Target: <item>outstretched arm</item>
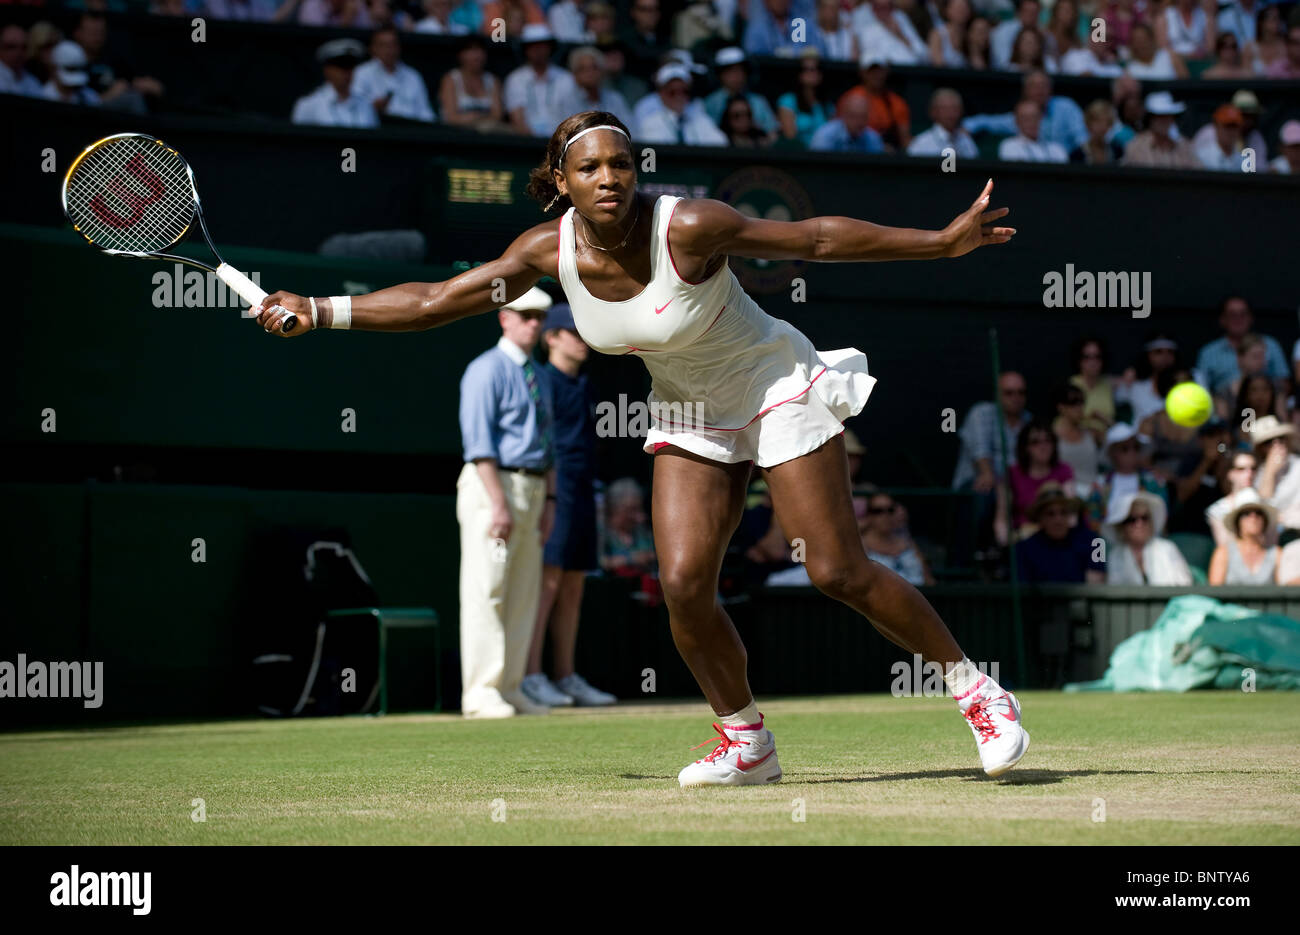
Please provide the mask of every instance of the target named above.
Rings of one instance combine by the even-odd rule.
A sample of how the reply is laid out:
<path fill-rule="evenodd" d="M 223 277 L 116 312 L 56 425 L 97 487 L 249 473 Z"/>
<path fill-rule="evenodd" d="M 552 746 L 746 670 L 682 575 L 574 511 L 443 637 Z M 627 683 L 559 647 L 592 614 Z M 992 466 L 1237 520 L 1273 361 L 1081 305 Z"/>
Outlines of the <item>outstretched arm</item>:
<path fill-rule="evenodd" d="M 681 215 L 686 222 L 686 242 L 691 253 L 705 258 L 718 254 L 777 260 L 800 259 L 822 262 L 851 262 L 958 257 L 984 245 L 1008 243 L 1016 229 L 993 226 L 993 222 L 1009 213 L 1007 208 L 987 210 L 993 185 L 991 178 L 975 202 L 940 232 L 888 227 L 842 216 L 824 216 L 789 222 L 750 218 L 720 201 L 704 200 L 692 203 L 692 210 Z"/>
<path fill-rule="evenodd" d="M 407 283 L 352 298 L 350 329 L 399 332 L 429 329 L 501 307 L 523 294 L 544 275 L 541 256 L 555 254 L 554 231 L 547 231 L 550 224 L 538 226 L 519 236 L 499 258 L 466 271 L 448 280 L 434 283 Z M 313 320 L 311 301 L 303 296 L 281 291 L 266 296 L 260 309 L 254 309 L 258 323 L 268 332 L 286 337 L 296 337 L 311 330 L 333 326 L 338 313 L 329 297 L 315 297 L 316 315 Z M 296 315 L 307 327 L 296 327 L 286 335 L 280 330 L 285 315 L 270 310 L 277 305 Z"/>

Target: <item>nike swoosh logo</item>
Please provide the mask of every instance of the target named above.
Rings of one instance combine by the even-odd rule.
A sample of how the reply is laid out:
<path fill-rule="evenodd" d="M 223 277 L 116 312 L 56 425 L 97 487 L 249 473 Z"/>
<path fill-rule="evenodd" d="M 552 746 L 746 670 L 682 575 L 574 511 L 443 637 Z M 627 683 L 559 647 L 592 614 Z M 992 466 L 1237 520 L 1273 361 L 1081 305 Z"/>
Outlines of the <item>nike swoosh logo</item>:
<path fill-rule="evenodd" d="M 1008 713 L 1002 714 L 1003 717 L 1012 722 L 1018 721 L 1018 717 L 1014 705 L 1011 701 L 1009 694 L 1006 698 L 1007 712 Z"/>
<path fill-rule="evenodd" d="M 671 303 L 672 299 L 671 299 L 661 307 L 655 309 L 655 314 L 661 314 L 666 307 Z"/>
<path fill-rule="evenodd" d="M 742 771 L 747 771 L 761 764 L 776 751 L 774 749 L 760 759 L 747 764 L 743 759 L 743 755 L 738 753 L 736 766 Z"/>

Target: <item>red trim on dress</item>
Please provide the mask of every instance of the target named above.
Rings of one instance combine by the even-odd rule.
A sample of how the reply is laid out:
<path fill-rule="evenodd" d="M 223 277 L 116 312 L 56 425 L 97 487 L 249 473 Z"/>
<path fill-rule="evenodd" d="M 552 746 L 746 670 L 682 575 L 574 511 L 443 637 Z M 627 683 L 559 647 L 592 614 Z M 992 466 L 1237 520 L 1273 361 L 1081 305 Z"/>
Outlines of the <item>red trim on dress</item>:
<path fill-rule="evenodd" d="M 672 207 L 664 233 L 665 245 L 673 272 L 681 282 L 690 285 L 700 285 L 707 282 L 722 271 L 728 264 L 725 260 L 721 267 L 703 280 L 697 281 L 686 280 L 680 273 L 677 268 L 673 257 L 669 240 L 669 234 L 672 218 L 676 208 L 682 199 L 679 199 Z"/>
<path fill-rule="evenodd" d="M 815 376 L 801 392 L 787 399 L 771 405 L 761 411 L 744 425 L 738 428 L 725 428 L 703 425 L 687 426 L 688 430 L 692 428 L 726 432 L 736 432 L 744 430 L 764 415 L 779 406 L 803 396 L 811 389 L 813 384 L 829 369 L 824 366 L 822 370 Z M 662 424 L 671 425 L 683 425 L 685 424 L 661 419 Z"/>

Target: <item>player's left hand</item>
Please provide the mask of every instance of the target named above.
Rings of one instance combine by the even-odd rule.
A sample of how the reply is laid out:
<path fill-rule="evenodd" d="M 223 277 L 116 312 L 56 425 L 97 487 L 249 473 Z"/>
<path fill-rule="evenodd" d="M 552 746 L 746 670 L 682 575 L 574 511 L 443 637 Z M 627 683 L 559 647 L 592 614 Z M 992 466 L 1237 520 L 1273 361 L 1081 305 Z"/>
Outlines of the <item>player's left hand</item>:
<path fill-rule="evenodd" d="M 1017 231 L 1013 228 L 993 226 L 993 222 L 1009 214 L 1009 208 L 988 209 L 994 182 L 990 178 L 985 188 L 969 209 L 952 221 L 944 231 L 947 248 L 943 256 L 956 257 L 964 255 L 982 246 L 1007 243 Z"/>

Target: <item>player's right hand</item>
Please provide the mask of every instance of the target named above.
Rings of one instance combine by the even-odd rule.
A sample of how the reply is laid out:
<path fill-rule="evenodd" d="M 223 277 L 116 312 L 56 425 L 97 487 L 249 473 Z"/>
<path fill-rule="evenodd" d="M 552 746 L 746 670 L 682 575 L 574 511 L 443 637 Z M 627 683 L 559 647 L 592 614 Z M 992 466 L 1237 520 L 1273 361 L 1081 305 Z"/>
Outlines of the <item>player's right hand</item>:
<path fill-rule="evenodd" d="M 283 291 L 279 291 L 269 294 L 260 305 L 250 308 L 250 315 L 269 333 L 288 338 L 297 337 L 315 329 L 316 325 L 312 316 L 311 304 L 308 298 Z M 274 310 L 276 305 L 297 317 L 297 322 L 291 331 L 287 333 L 282 332 L 283 323 L 287 316 L 284 311 Z"/>

